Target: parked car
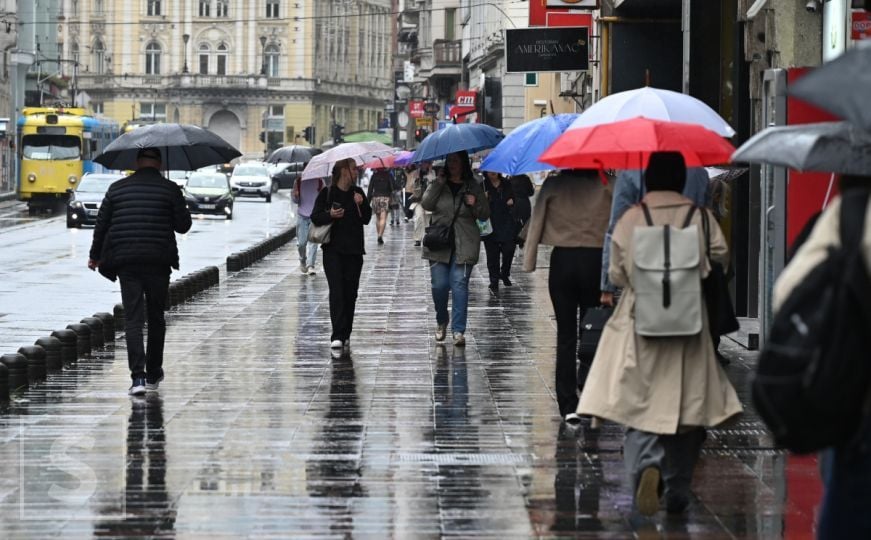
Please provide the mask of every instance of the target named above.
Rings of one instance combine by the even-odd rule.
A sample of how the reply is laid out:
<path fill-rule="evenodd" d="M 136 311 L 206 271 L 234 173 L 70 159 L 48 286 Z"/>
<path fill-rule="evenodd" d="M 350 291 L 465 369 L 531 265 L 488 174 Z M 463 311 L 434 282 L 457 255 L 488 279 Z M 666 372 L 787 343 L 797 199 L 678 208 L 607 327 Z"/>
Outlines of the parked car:
<path fill-rule="evenodd" d="M 230 180 L 231 191 L 237 196 L 246 196 L 263 197 L 267 203 L 271 201 L 272 194 L 274 190 L 272 180 L 267 170 L 266 166 L 260 163 L 244 163 L 236 166 L 233 170 Z"/>
<path fill-rule="evenodd" d="M 233 213 L 234 196 L 226 175 L 217 171 L 207 172 L 198 171 L 191 174 L 186 183 L 183 192 L 190 213 L 224 215 L 228 220 L 232 219 Z"/>
<path fill-rule="evenodd" d="M 83 176 L 76 188 L 68 190 L 70 196 L 67 206 L 67 228 L 79 228 L 83 225 L 91 225 L 95 224 L 99 208 L 110 185 L 125 176 L 119 173 L 88 173 Z"/>
<path fill-rule="evenodd" d="M 278 189 L 291 189 L 295 181 L 301 174 L 307 163 L 281 163 L 274 166 L 272 170 L 272 178 Z"/>

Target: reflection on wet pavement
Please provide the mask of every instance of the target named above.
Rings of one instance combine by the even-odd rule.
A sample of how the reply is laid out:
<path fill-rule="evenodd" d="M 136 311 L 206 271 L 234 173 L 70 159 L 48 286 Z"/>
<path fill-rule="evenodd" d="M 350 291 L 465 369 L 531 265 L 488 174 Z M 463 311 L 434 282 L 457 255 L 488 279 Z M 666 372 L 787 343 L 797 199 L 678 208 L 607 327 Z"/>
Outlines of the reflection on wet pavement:
<path fill-rule="evenodd" d="M 131 400 L 123 339 L 22 394 L 0 414 L 0 538 L 83 537 L 219 538 L 260 537 L 469 538 L 626 538 L 634 535 L 675 538 L 776 538 L 809 536 L 819 492 L 814 461 L 789 459 L 773 447 L 752 409 L 733 423 L 711 432 L 697 472 L 692 503 L 687 517 L 645 519 L 633 512 L 621 455 L 622 429 L 616 425 L 570 428 L 560 423 L 552 387 L 555 331 L 547 290 L 546 269 L 534 274 L 516 274 L 516 285 L 491 296 L 478 267 L 471 281 L 468 345 L 465 349 L 434 343 L 428 267 L 410 242 L 410 226 L 390 229 L 383 247 L 370 240 L 350 355 L 330 358 L 327 289 L 323 275 L 300 275 L 293 243 L 168 315 L 166 378 L 158 394 Z M 752 356 L 735 348 L 728 371 L 745 402 Z"/>

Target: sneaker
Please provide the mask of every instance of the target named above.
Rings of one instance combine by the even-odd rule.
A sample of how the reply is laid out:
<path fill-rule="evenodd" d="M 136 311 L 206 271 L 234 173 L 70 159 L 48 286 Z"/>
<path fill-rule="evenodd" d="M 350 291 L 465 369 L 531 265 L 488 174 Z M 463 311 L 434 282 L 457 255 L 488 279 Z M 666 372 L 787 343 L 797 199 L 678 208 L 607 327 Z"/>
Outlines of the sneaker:
<path fill-rule="evenodd" d="M 576 426 L 580 425 L 581 421 L 581 417 L 575 413 L 570 413 L 565 415 L 564 419 L 565 423 L 571 426 Z"/>
<path fill-rule="evenodd" d="M 446 324 L 438 324 L 435 333 L 435 337 L 436 341 L 442 341 L 445 339 L 446 335 Z"/>
<path fill-rule="evenodd" d="M 380 244 L 384 244 L 383 238 L 379 236 L 377 240 L 377 243 Z"/>
<path fill-rule="evenodd" d="M 462 332 L 454 332 L 453 335 L 453 342 L 454 346 L 460 347 L 464 347 L 466 343 L 464 335 Z"/>
<path fill-rule="evenodd" d="M 300 265 L 300 270 L 301 274 L 305 275 L 308 273 L 307 268 L 304 263 Z"/>
<path fill-rule="evenodd" d="M 512 286 L 513 284 L 509 278 L 507 277 L 503 277 L 502 280 L 503 284 L 508 287 Z"/>
<path fill-rule="evenodd" d="M 341 349 L 343 346 L 343 341 L 338 339 L 334 339 L 336 340 L 332 340 L 330 345 L 331 349 Z"/>
<path fill-rule="evenodd" d="M 164 380 L 164 376 L 162 373 L 157 379 L 150 383 L 146 377 L 146 382 L 145 387 L 147 391 L 157 391 L 160 383 Z"/>
<path fill-rule="evenodd" d="M 421 247 L 421 241 L 415 241 L 414 243 L 414 247 Z"/>
<path fill-rule="evenodd" d="M 310 266 L 309 268 L 308 266 L 307 273 L 309 275 L 316 275 L 316 271 L 314 267 L 315 266 Z"/>
<path fill-rule="evenodd" d="M 488 287 L 489 291 L 493 294 L 498 294 L 499 289 L 498 282 L 496 283 L 491 283 Z"/>
<path fill-rule="evenodd" d="M 659 498 L 659 486 L 661 478 L 659 469 L 655 467 L 647 467 L 642 471 L 636 491 L 635 500 L 638 509 L 641 514 L 647 516 L 651 516 L 657 513 L 660 505 Z"/>
<path fill-rule="evenodd" d="M 144 395 L 146 392 L 146 381 L 144 377 L 133 378 L 132 384 L 128 391 L 129 395 L 134 396 Z"/>

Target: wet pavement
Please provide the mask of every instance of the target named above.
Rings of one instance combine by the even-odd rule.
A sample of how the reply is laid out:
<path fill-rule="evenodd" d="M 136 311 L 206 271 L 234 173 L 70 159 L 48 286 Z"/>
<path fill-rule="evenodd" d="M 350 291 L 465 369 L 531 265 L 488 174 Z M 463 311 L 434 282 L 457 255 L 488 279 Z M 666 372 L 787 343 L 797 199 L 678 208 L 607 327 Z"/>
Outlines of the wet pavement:
<path fill-rule="evenodd" d="M 329 350 L 329 318 L 325 277 L 300 275 L 294 242 L 168 314 L 166 378 L 157 395 L 131 399 L 123 338 L 23 393 L 0 416 L 0 538 L 88 537 L 203 538 L 267 537 L 382 538 L 632 538 L 809 538 L 818 488 L 813 460 L 792 460 L 774 448 L 753 411 L 710 433 L 695 477 L 693 502 L 686 517 L 645 519 L 633 513 L 621 455 L 622 430 L 617 426 L 566 428 L 559 420 L 553 389 L 555 327 L 547 291 L 547 255 L 542 253 L 540 271 L 527 275 L 515 269 L 514 284 L 495 297 L 488 292 L 483 259 L 472 276 L 467 347 L 438 346 L 431 337 L 434 321 L 427 266 L 411 243 L 410 224 L 387 230 L 385 246 L 377 246 L 370 231 L 350 356 L 332 360 Z M 732 360 L 728 370 L 745 403 L 753 356 L 731 342 L 723 344 Z"/>

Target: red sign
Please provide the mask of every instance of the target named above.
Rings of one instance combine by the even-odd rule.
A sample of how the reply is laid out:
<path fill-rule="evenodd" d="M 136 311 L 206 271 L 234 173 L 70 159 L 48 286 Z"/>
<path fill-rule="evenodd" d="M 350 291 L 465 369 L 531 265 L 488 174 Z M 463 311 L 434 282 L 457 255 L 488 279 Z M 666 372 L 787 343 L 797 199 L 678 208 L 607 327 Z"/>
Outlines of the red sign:
<path fill-rule="evenodd" d="M 548 13 L 546 26 L 551 27 L 592 27 L 592 15 L 589 13 L 584 13 L 570 12 L 572 13 L 556 12 L 552 10 Z"/>
<path fill-rule="evenodd" d="M 471 113 L 476 111 L 477 94 L 477 90 L 473 89 L 474 90 L 458 90 L 456 96 L 456 104 L 452 107 L 451 107 L 449 116 L 453 118 Z"/>
<path fill-rule="evenodd" d="M 871 13 L 864 11 L 852 11 L 852 31 L 851 35 L 853 40 L 858 40 L 871 39 Z"/>
<path fill-rule="evenodd" d="M 413 100 L 409 102 L 409 114 L 411 118 L 420 118 L 425 116 L 425 109 L 423 100 Z"/>
<path fill-rule="evenodd" d="M 569 11 L 568 7 L 585 7 L 584 5 L 575 0 L 574 4 L 570 1 L 563 0 L 562 3 L 557 3 L 552 0 L 530 0 L 529 15 L 529 26 L 591 26 L 592 16 L 588 13 L 581 13 L 577 11 Z M 553 7 L 557 5 L 566 7 Z"/>

